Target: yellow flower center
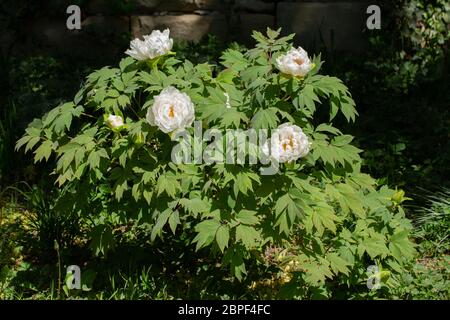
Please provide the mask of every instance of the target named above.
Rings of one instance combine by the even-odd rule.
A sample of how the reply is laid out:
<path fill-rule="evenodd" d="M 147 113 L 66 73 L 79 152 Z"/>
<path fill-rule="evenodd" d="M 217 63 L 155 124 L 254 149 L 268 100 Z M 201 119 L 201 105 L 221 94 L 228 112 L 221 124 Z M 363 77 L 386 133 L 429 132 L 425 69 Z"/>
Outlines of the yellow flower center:
<path fill-rule="evenodd" d="M 300 58 L 296 58 L 293 60 L 296 64 L 301 65 L 305 62 Z"/>
<path fill-rule="evenodd" d="M 169 110 L 169 114 L 167 115 L 171 118 L 175 117 L 174 116 L 174 109 L 173 105 L 170 105 Z"/>
<path fill-rule="evenodd" d="M 288 143 L 284 142 L 283 142 L 282 146 L 284 151 L 286 151 L 288 144 L 291 148 L 291 150 L 294 146 L 294 144 L 292 138 L 289 138 L 289 142 Z"/>

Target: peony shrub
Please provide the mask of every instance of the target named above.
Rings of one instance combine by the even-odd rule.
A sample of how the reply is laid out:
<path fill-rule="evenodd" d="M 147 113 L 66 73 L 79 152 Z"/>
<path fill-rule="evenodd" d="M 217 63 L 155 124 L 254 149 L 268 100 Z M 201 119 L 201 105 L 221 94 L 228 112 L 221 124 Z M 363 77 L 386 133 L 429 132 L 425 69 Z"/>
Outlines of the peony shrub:
<path fill-rule="evenodd" d="M 243 51 L 229 49 L 224 52 L 219 67 L 178 60 L 167 30 L 131 42 L 131 48 L 117 68 L 105 67 L 89 75 L 74 100 L 58 106 L 43 117 L 32 122 L 16 147 L 34 151 L 34 162 L 47 161 L 54 163 L 55 183 L 66 191 L 65 205 L 90 220 L 91 247 L 96 255 L 103 255 L 113 249 L 118 225 L 136 225 L 148 231 L 153 246 L 163 239 L 176 238 L 187 248 L 194 246 L 197 251 L 209 250 L 237 281 L 247 281 L 256 268 L 275 270 L 276 283 L 284 297 L 332 297 L 338 287 L 351 292 L 368 292 L 367 283 L 376 278 L 385 291 L 395 284 L 395 275 L 404 272 L 404 264 L 414 256 L 414 247 L 408 238 L 411 228 L 402 208 L 403 193 L 378 184 L 375 180 L 361 171 L 360 149 L 352 145 L 353 137 L 333 126 L 333 120 L 340 116 L 352 123 L 357 115 L 354 102 L 346 86 L 338 78 L 319 74 L 322 63 L 319 57 L 309 57 L 305 50 L 292 47 L 293 35 L 279 37 L 280 31 L 268 30 L 266 35 L 254 31 L 256 47 Z M 245 146 L 243 161 L 228 162 L 195 160 L 190 162 L 175 162 L 172 155 L 180 134 L 195 136 L 194 148 L 207 149 L 212 143 L 225 144 L 226 133 L 231 130 L 269 132 L 267 140 L 258 142 L 256 152 L 252 143 L 235 143 L 233 148 Z M 277 169 L 271 174 L 262 174 L 267 164 L 248 160 L 256 153 L 274 160 Z M 196 131 L 214 130 L 215 134 L 196 136 Z M 379 273 L 369 275 L 366 270 L 375 264 Z M 256 290 L 259 284 L 255 281 L 248 290 Z"/>

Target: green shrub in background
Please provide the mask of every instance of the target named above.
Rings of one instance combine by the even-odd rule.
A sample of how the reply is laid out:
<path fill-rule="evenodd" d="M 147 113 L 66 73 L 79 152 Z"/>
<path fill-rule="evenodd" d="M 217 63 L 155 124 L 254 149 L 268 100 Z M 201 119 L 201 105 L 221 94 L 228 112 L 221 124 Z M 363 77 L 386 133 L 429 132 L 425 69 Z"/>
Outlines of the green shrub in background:
<path fill-rule="evenodd" d="M 450 37 L 449 25 L 450 21 L 450 4 L 444 0 L 429 1 L 419 0 L 405 1 L 402 0 L 385 5 L 393 12 L 386 12 L 385 17 L 390 17 L 391 21 L 384 20 L 383 27 L 378 36 L 370 37 L 373 47 L 372 52 L 376 52 L 376 56 L 366 64 L 379 74 L 380 89 L 391 89 L 401 92 L 408 92 L 412 88 L 441 77 L 447 54 Z"/>
<path fill-rule="evenodd" d="M 448 189 L 444 189 L 434 193 L 423 191 L 425 204 L 421 207 L 411 209 L 415 211 L 414 220 L 415 228 L 414 237 L 419 244 L 418 249 L 421 256 L 411 266 L 409 272 L 398 276 L 396 280 L 397 283 L 392 297 L 406 299 L 450 299 L 450 293 L 450 193 Z"/>
<path fill-rule="evenodd" d="M 359 121 L 347 130 L 357 137 L 355 143 L 363 149 L 363 169 L 381 182 L 391 186 L 398 186 L 405 189 L 408 193 L 420 193 L 419 187 L 434 191 L 436 186 L 448 186 L 448 180 L 450 164 L 449 130 L 450 126 L 449 117 L 450 91 L 448 87 L 450 73 L 448 55 L 449 34 L 448 29 L 448 3 L 444 1 L 399 1 L 382 1 L 382 30 L 367 30 L 366 35 L 370 42 L 367 50 L 361 56 L 331 55 L 326 56 L 325 72 L 340 77 L 348 85 L 358 104 Z M 345 124 L 338 125 L 345 129 Z"/>
<path fill-rule="evenodd" d="M 223 70 L 216 75 L 207 63 L 195 65 L 168 55 L 141 62 L 128 58 L 122 60 L 117 68 L 106 67 L 91 74 L 72 102 L 62 104 L 29 125 L 17 148 L 25 147 L 25 151 L 34 150 L 34 161 L 56 161 L 54 171 L 57 183 L 69 191 L 62 201 L 71 211 L 75 211 L 90 222 L 91 248 L 96 255 L 102 256 L 114 251 L 115 243 L 122 227 L 134 225 L 147 229 L 153 246 L 174 243 L 188 251 L 195 247 L 198 252 L 209 251 L 219 264 L 239 281 L 249 281 L 266 269 L 274 268 L 286 272 L 286 264 L 291 267 L 281 282 L 280 296 L 302 298 L 349 297 L 370 297 L 377 293 L 368 293 L 366 267 L 375 264 L 383 271 L 383 292 L 389 292 L 390 284 L 387 275 L 404 272 L 404 264 L 414 256 L 414 247 L 408 238 L 412 227 L 402 211 L 403 193 L 385 187 L 379 188 L 371 177 L 360 172 L 360 150 L 351 145 L 352 136 L 344 134 L 332 125 L 333 118 L 342 116 L 348 121 L 354 121 L 356 114 L 353 100 L 344 84 L 337 78 L 318 74 L 322 63 L 318 57 L 313 59 L 314 67 L 305 77 L 287 76 L 277 70 L 277 58 L 290 49 L 293 35 L 278 39 L 279 31 L 268 30 L 267 37 L 255 31 L 256 47 L 245 52 L 229 49 L 222 54 Z M 214 128 L 223 133 L 228 129 L 274 129 L 284 122 L 299 125 L 312 144 L 310 153 L 302 160 L 281 165 L 279 174 L 272 176 L 259 176 L 259 165 L 187 164 L 174 165 L 169 155 L 175 143 L 170 136 L 150 124 L 145 117 L 156 96 L 171 85 L 190 96 L 195 108 L 195 118 L 202 121 L 204 129 Z M 316 110 L 328 109 L 328 122 L 316 123 Z M 218 267 L 209 263 L 204 266 L 211 272 Z"/>
<path fill-rule="evenodd" d="M 444 188 L 442 191 L 431 194 L 425 192 L 425 206 L 421 208 L 415 209 L 418 211 L 415 217 L 415 222 L 417 226 L 416 236 L 422 243 L 421 250 L 425 257 L 432 257 L 444 254 L 449 253 L 450 249 L 450 190 Z"/>

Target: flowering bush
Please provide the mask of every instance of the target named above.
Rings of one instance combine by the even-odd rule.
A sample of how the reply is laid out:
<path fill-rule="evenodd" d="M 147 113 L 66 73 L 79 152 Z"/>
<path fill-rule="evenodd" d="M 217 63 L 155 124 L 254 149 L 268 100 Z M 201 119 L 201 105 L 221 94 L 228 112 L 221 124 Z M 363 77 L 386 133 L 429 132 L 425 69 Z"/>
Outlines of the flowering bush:
<path fill-rule="evenodd" d="M 167 32 L 131 43 L 132 48 L 116 69 L 106 67 L 91 74 L 73 100 L 55 108 L 42 118 L 31 123 L 16 147 L 33 150 L 35 162 L 55 160 L 56 183 L 66 189 L 65 205 L 90 218 L 93 251 L 100 256 L 113 248 L 118 225 L 136 224 L 149 231 L 152 242 L 173 237 L 183 240 L 186 247 L 195 246 L 197 250 L 209 250 L 221 260 L 221 267 L 228 268 L 234 277 L 242 281 L 257 268 L 274 268 L 290 275 L 282 277 L 282 294 L 292 297 L 332 296 L 334 288 L 345 287 L 367 291 L 367 266 L 376 265 L 383 271 L 383 285 L 389 286 L 387 274 L 402 272 L 402 264 L 413 256 L 414 248 L 408 237 L 411 226 L 402 209 L 403 193 L 384 187 L 378 188 L 372 177 L 360 172 L 360 150 L 351 144 L 353 137 L 343 133 L 332 125 L 333 118 L 342 115 L 349 121 L 354 121 L 357 114 L 354 102 L 346 86 L 337 78 L 318 74 L 322 63 L 319 57 L 310 58 L 303 49 L 292 49 L 292 35 L 279 38 L 279 31 L 268 30 L 267 36 L 254 31 L 257 47 L 244 52 L 228 49 L 222 55 L 222 67 L 219 71 L 206 63 L 194 65 L 189 60 L 181 61 L 169 51 L 172 44 Z M 195 135 L 194 147 L 207 150 L 211 142 L 224 143 L 223 137 L 232 129 L 242 132 L 270 130 L 272 138 L 259 141 L 261 152 L 276 159 L 278 167 L 274 174 L 261 174 L 264 164 L 250 161 L 254 144 L 245 141 L 232 146 L 243 147 L 243 162 L 174 162 L 172 152 L 178 144 L 177 133 Z M 197 131 L 212 129 L 222 135 L 197 136 Z M 317 109 L 327 110 L 327 122 L 319 123 Z M 200 125 L 192 126 L 195 119 Z"/>

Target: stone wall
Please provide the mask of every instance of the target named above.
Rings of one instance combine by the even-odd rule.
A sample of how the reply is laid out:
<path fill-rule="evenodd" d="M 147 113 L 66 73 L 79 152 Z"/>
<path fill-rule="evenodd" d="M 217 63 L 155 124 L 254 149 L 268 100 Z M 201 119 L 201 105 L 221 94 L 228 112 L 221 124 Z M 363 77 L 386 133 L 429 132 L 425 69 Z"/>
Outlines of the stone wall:
<path fill-rule="evenodd" d="M 268 0 L 142 0 L 134 0 L 135 6 L 130 13 L 131 24 L 130 28 L 133 36 L 138 36 L 149 33 L 155 28 L 170 27 L 175 38 L 197 41 L 209 32 L 226 41 L 232 40 L 248 44 L 252 42 L 250 34 L 252 30 L 265 31 L 267 27 L 282 27 L 284 33 L 295 32 L 299 39 L 311 45 L 324 45 L 329 49 L 345 50 L 353 46 L 360 48 L 363 41 L 362 35 L 365 25 L 368 1 L 354 0 L 340 1 L 336 0 L 310 1 L 300 0 L 294 1 L 282 0 L 276 1 Z M 103 13 L 101 3 L 106 0 L 93 1 L 88 11 L 98 14 Z"/>
<path fill-rule="evenodd" d="M 81 3 L 82 19 L 82 29 L 70 31 L 64 26 L 68 15 L 63 11 L 59 17 L 43 17 L 38 21 L 33 21 L 23 27 L 28 29 L 28 33 L 37 37 L 40 46 L 74 53 L 87 50 L 101 54 L 116 54 L 121 46 L 117 45 L 117 41 L 127 42 L 131 38 L 150 33 L 154 29 L 161 29 L 169 27 L 174 38 L 192 41 L 198 41 L 210 32 L 225 41 L 237 41 L 248 45 L 252 45 L 251 30 L 265 31 L 267 27 L 282 27 L 284 34 L 296 32 L 295 42 L 311 50 L 361 51 L 364 47 L 364 30 L 367 17 L 366 10 L 369 5 L 368 1 L 344 0 L 303 1 L 273 0 L 89 0 Z M 375 0 L 369 4 L 377 4 Z"/>

